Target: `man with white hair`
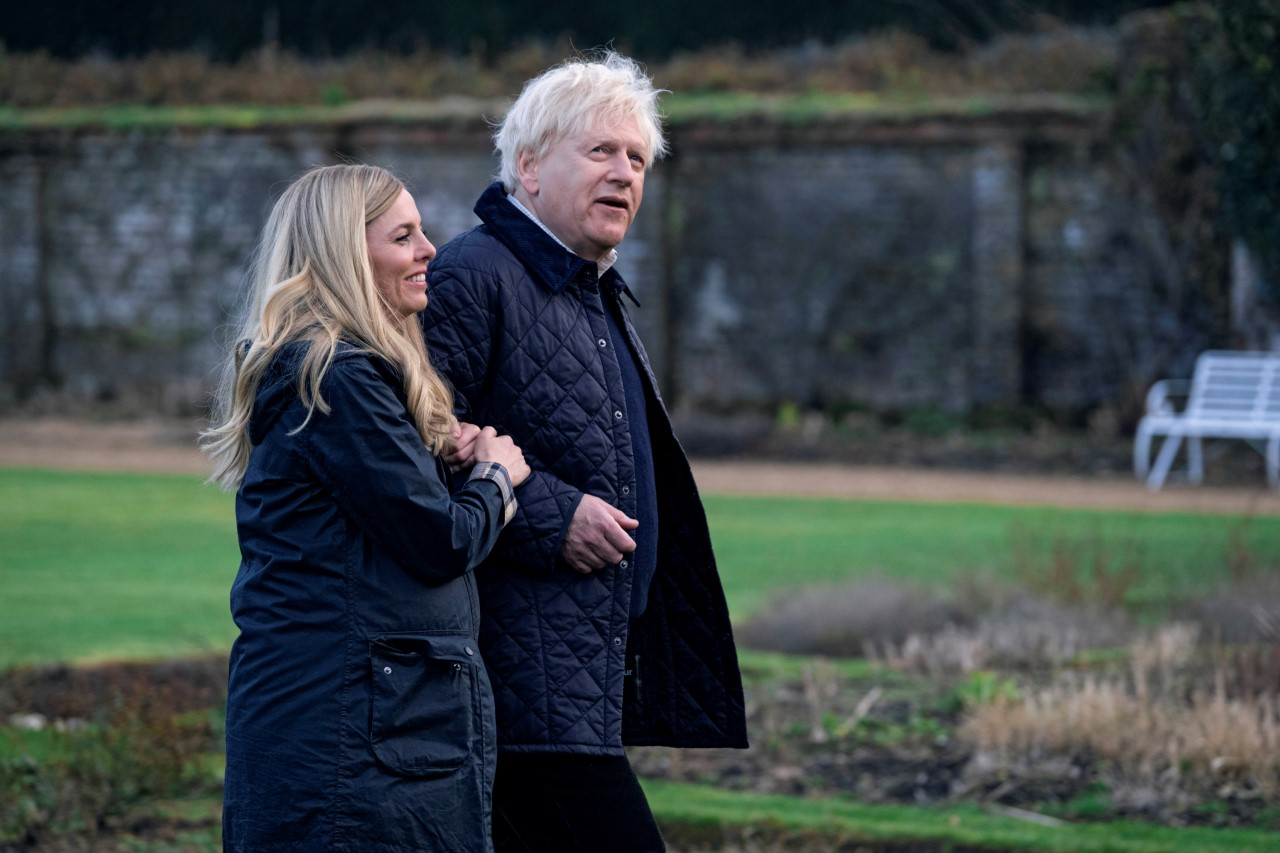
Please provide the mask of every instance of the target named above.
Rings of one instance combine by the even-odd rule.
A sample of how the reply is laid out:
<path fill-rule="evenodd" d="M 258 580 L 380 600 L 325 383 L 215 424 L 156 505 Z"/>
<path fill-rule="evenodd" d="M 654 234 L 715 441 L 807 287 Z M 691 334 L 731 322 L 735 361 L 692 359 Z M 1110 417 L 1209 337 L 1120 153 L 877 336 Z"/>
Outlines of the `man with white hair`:
<path fill-rule="evenodd" d="M 636 63 L 612 50 L 566 62 L 529 81 L 496 130 L 501 179 L 486 189 L 474 209 L 482 224 L 444 245 L 429 267 L 424 332 L 432 362 L 454 385 L 461 420 L 493 425 L 520 445 L 533 471 L 521 490 L 519 511 L 478 573 L 482 650 L 496 695 L 499 760 L 494 792 L 494 831 L 497 850 L 662 850 L 663 840 L 624 752 L 624 744 L 744 748 L 747 744 L 742 689 L 729 619 L 701 501 L 622 296 L 634 298 L 615 268 L 618 247 L 636 216 L 649 167 L 666 152 L 655 87 Z"/>

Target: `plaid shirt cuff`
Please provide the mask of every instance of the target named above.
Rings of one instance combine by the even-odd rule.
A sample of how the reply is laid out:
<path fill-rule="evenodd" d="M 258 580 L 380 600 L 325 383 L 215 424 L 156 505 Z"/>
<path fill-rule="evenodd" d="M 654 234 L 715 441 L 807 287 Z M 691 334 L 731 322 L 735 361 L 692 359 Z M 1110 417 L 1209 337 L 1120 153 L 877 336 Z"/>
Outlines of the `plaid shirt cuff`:
<path fill-rule="evenodd" d="M 518 504 L 508 471 L 499 463 L 486 461 L 477 463 L 474 467 L 468 481 L 479 479 L 486 479 L 494 482 L 498 485 L 503 502 L 503 526 L 510 522 L 516 511 Z"/>

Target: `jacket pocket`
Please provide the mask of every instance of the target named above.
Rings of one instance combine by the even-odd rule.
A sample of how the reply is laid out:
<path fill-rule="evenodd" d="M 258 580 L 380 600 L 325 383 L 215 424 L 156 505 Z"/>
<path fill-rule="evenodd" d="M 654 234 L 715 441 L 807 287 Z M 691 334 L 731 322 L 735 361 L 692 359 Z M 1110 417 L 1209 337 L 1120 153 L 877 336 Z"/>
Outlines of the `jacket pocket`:
<path fill-rule="evenodd" d="M 479 754 L 478 731 L 475 718 L 478 705 L 476 668 L 480 663 L 472 638 L 464 636 L 395 635 L 374 638 L 369 645 L 372 684 L 370 738 L 375 759 L 388 769 L 399 774 L 418 777 L 449 774 L 464 766 L 472 754 Z"/>

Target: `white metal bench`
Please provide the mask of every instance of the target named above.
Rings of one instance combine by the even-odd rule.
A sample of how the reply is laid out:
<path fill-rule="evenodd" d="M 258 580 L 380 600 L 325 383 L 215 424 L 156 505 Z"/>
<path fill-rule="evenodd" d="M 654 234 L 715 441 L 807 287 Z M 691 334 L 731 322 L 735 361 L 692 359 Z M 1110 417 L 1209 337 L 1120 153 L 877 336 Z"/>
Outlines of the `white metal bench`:
<path fill-rule="evenodd" d="M 1203 438 L 1235 438 L 1250 441 L 1265 454 L 1268 483 L 1273 488 L 1280 486 L 1280 352 L 1207 351 L 1197 357 L 1192 380 L 1162 380 L 1155 383 L 1147 394 L 1145 415 L 1138 424 L 1134 448 L 1134 471 L 1153 491 L 1163 486 L 1182 440 L 1186 439 L 1189 479 L 1197 485 L 1203 480 L 1203 458 L 1201 442 Z M 1153 466 L 1149 463 L 1152 438 L 1158 435 L 1166 436 Z M 1171 398 L 1183 396 L 1187 399 L 1181 411 L 1176 410 Z"/>

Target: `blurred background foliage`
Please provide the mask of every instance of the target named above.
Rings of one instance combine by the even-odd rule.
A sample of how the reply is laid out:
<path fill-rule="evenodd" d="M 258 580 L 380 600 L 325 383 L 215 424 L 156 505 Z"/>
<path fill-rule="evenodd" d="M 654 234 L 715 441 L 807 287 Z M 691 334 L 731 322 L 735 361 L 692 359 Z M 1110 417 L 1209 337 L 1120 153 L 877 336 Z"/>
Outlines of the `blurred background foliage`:
<path fill-rule="evenodd" d="M 196 50 L 218 61 L 237 61 L 267 42 L 309 58 L 329 58 L 366 50 L 409 53 L 425 50 L 473 55 L 487 62 L 528 42 L 566 39 L 579 48 L 614 43 L 620 49 L 654 61 L 681 52 L 734 42 L 749 50 L 778 48 L 813 41 L 829 44 L 854 35 L 891 28 L 915 34 L 937 47 L 956 49 L 1011 31 L 1035 28 L 1046 16 L 1076 24 L 1108 24 L 1136 9 L 1170 5 L 1160 0 L 883 0 L 879 2 L 793 0 L 785 5 L 757 0 L 654 0 L 637 6 L 554 0 L 538 3 L 534 12 L 521 0 L 448 0 L 427 4 L 404 0 L 384 0 L 374 3 L 345 0 L 216 0 L 164 3 L 153 0 L 119 0 L 109 3 L 72 0 L 57 4 L 17 4 L 0 19 L 0 39 L 12 51 L 47 50 L 53 57 L 72 58 L 94 53 L 133 58 L 155 51 Z"/>
<path fill-rule="evenodd" d="M 873 3 L 797 0 L 781 12 L 775 4 L 655 0 L 643 8 L 553 0 L 530 14 L 513 0 L 470 3 L 447 0 L 427 6 L 398 0 L 380 3 L 282 0 L 266 4 L 236 0 L 174 4 L 129 0 L 109 5 L 72 0 L 66 5 L 25 4 L 0 15 L 0 104 L 21 107 L 121 104 L 181 105 L 227 103 L 340 105 L 350 99 L 512 96 L 526 78 L 575 51 L 609 44 L 649 64 L 660 84 L 677 92 L 894 92 L 907 95 L 1039 91 L 1100 93 L 1112 86 L 1117 22 L 1130 11 L 1171 5 L 1167 0 L 888 0 Z"/>
<path fill-rule="evenodd" d="M 1198 41 L 1196 76 L 1198 102 L 1208 136 L 1211 156 L 1219 172 L 1223 212 L 1230 230 L 1242 238 L 1257 255 L 1264 279 L 1271 283 L 1273 297 L 1280 291 L 1280 162 L 1280 22 L 1280 0 L 1232 0 L 1203 7 L 1207 26 L 1193 30 Z"/>

